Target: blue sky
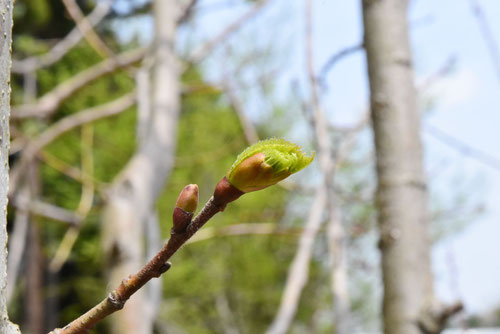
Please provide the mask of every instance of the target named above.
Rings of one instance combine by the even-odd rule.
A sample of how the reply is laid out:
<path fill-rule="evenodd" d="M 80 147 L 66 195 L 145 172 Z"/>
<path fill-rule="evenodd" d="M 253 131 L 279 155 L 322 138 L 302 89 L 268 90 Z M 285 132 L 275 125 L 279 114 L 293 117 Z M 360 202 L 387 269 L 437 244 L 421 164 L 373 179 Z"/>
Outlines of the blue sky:
<path fill-rule="evenodd" d="M 416 83 L 421 82 L 441 68 L 451 56 L 456 59 L 452 72 L 421 91 L 421 102 L 432 101 L 432 107 L 425 112 L 424 125 L 429 124 L 500 161 L 500 79 L 496 73 L 476 19 L 472 14 L 470 0 L 413 0 L 410 9 L 411 34 L 414 57 Z M 436 277 L 436 293 L 447 302 L 461 297 L 469 313 L 481 312 L 500 305 L 500 189 L 500 172 L 444 144 L 424 131 L 423 136 L 426 153 L 426 168 L 430 172 L 431 186 L 443 202 L 451 201 L 459 194 L 485 206 L 485 212 L 469 221 L 464 228 L 437 243 L 433 252 L 433 265 Z M 279 73 L 276 77 L 276 91 L 284 100 L 289 94 L 291 82 L 297 82 L 305 88 L 305 72 L 303 34 L 303 0 L 271 0 L 269 7 L 238 34 L 233 42 L 242 52 L 255 49 L 255 45 L 268 45 L 277 50 L 274 65 L 278 64 Z M 316 0 L 314 4 L 314 44 L 316 69 L 320 68 L 333 53 L 345 47 L 360 43 L 362 36 L 360 1 Z M 356 121 L 368 106 L 368 88 L 364 53 L 357 53 L 338 64 L 328 75 L 328 92 L 321 98 L 330 122 L 346 126 Z M 181 39 L 187 49 L 219 31 L 247 8 L 240 1 L 230 0 L 228 10 L 218 10 L 201 16 L 190 29 L 184 31 Z M 478 0 L 484 10 L 498 45 L 500 45 L 500 0 Z M 208 75 L 216 79 L 225 65 L 223 52 L 219 50 L 204 63 Z M 249 116 L 256 121 L 271 109 L 267 102 L 250 98 L 247 105 Z M 144 37 L 151 36 L 151 22 L 147 19 L 136 22 Z M 222 0 L 204 0 L 201 5 L 219 4 Z M 124 36 L 128 35 L 127 30 L 135 26 L 122 27 Z"/>

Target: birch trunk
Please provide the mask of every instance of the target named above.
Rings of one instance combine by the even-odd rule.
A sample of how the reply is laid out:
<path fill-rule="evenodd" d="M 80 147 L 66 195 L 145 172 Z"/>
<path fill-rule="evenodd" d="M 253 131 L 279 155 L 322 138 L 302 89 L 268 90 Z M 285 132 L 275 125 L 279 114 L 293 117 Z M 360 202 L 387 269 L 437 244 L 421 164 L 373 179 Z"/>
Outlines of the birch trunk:
<path fill-rule="evenodd" d="M 147 126 L 147 131 L 143 131 L 146 135 L 141 140 L 137 151 L 109 189 L 109 195 L 103 217 L 105 250 L 109 260 L 110 276 L 110 286 L 117 286 L 121 280 L 139 269 L 144 262 L 144 234 L 146 223 L 151 217 L 156 199 L 159 195 L 172 168 L 175 155 L 177 125 L 179 110 L 179 66 L 174 51 L 177 19 L 179 14 L 178 1 L 155 0 L 153 6 L 155 25 L 155 39 L 153 47 L 152 89 L 149 93 L 151 98 L 151 110 L 146 121 L 142 126 Z M 112 333 L 121 334 L 141 334 L 152 333 L 153 312 L 146 298 L 145 290 L 139 290 L 129 301 L 123 310 L 112 317 Z"/>
<path fill-rule="evenodd" d="M 371 114 L 375 142 L 378 180 L 377 199 L 378 218 L 384 292 L 383 303 L 383 321 L 385 334 L 414 334 L 421 333 L 419 326 L 419 313 L 424 309 L 426 302 L 432 300 L 432 281 L 430 261 L 430 244 L 428 234 L 429 221 L 427 203 L 428 197 L 423 168 L 422 149 L 420 134 L 420 117 L 417 107 L 407 20 L 408 0 L 363 0 L 364 37 L 371 94 Z"/>
<path fill-rule="evenodd" d="M 0 216 L 0 319 L 0 333 L 9 334 L 20 333 L 18 327 L 14 325 L 8 320 L 6 296 L 7 272 L 7 199 L 9 180 L 8 174 L 9 170 L 8 160 L 10 135 L 9 130 L 10 106 L 10 75 L 11 63 L 12 21 L 12 0 L 0 0 L 1 19 L 0 24 L 1 29 L 0 34 L 0 88 L 1 92 L 0 97 Z"/>

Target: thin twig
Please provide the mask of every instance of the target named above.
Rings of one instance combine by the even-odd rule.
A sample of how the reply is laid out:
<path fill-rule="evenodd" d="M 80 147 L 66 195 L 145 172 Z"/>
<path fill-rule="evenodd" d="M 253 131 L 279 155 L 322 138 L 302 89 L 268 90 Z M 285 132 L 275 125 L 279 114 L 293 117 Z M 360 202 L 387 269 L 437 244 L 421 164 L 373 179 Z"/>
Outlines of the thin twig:
<path fill-rule="evenodd" d="M 29 163 L 35 158 L 37 153 L 43 148 L 57 138 L 68 131 L 84 124 L 92 122 L 100 119 L 118 114 L 135 104 L 136 96 L 134 91 L 125 95 L 118 99 L 106 104 L 87 109 L 62 119 L 55 123 L 50 127 L 35 138 L 31 140 L 24 150 L 21 159 L 14 167 L 11 172 L 9 192 L 10 194 L 14 193 L 20 177 L 24 172 Z"/>
<path fill-rule="evenodd" d="M 21 266 L 23 255 L 25 251 L 29 224 L 29 212 L 24 205 L 24 207 L 18 207 L 15 213 L 14 226 L 13 230 L 9 233 L 8 254 L 8 266 L 6 295 L 6 299 L 8 303 L 11 301 L 15 290 L 17 279 Z M 20 191 L 22 195 L 28 198 L 31 196 L 28 186 L 24 185 Z"/>
<path fill-rule="evenodd" d="M 200 212 L 187 227 L 185 231 L 181 233 L 171 233 L 171 237 L 163 247 L 140 271 L 126 279 L 102 301 L 90 310 L 63 328 L 54 330 L 51 334 L 71 334 L 86 333 L 100 321 L 109 315 L 123 308 L 126 302 L 132 295 L 153 278 L 158 278 L 170 268 L 170 263 L 167 262 L 185 242 L 189 239 L 209 220 L 217 213 L 223 210 L 227 203 L 215 200 L 213 195 Z"/>
<path fill-rule="evenodd" d="M 198 48 L 194 50 L 188 58 L 188 62 L 192 64 L 198 64 L 216 48 L 232 34 L 241 28 L 244 24 L 250 20 L 266 5 L 271 1 L 269 0 L 261 0 L 245 13 L 237 19 L 230 24 L 223 30 L 217 35 L 203 44 Z"/>
<path fill-rule="evenodd" d="M 357 43 L 357 44 L 344 48 L 332 55 L 322 67 L 319 73 L 320 73 L 318 80 L 322 87 L 326 87 L 326 78 L 329 72 L 333 67 L 335 65 L 340 61 L 351 55 L 363 50 L 363 43 Z"/>
<path fill-rule="evenodd" d="M 9 202 L 15 207 L 19 209 L 23 209 L 34 215 L 43 217 L 51 219 L 60 222 L 66 223 L 70 225 L 79 224 L 80 218 L 75 212 L 43 201 L 39 199 L 32 199 L 22 195 L 18 195 L 13 200 Z"/>
<path fill-rule="evenodd" d="M 328 129 L 328 121 L 320 103 L 317 78 L 314 70 L 313 57 L 312 0 L 305 0 L 305 29 L 306 61 L 310 91 L 311 119 L 314 129 L 315 139 L 317 146 L 319 162 L 319 166 L 323 174 L 323 181 L 318 191 L 325 191 L 325 204 L 328 214 L 327 234 L 331 265 L 331 285 L 336 326 L 336 332 L 340 334 L 350 333 L 350 307 L 347 283 L 347 272 L 345 254 L 345 234 L 338 205 L 338 197 L 335 190 L 334 182 L 335 170 L 337 166 L 332 157 L 332 151 Z M 281 320 L 282 327 L 274 326 L 275 331 L 271 333 L 281 334 L 287 332 L 296 310 L 289 306 L 290 310 L 287 315 L 278 315 L 274 323 L 278 324 Z M 293 308 L 297 308 L 302 287 L 301 287 L 296 298 L 293 302 L 297 305 Z M 307 268 L 308 262 L 302 265 Z"/>
<path fill-rule="evenodd" d="M 71 32 L 47 52 L 42 55 L 34 56 L 20 60 L 13 59 L 12 64 L 12 73 L 27 73 L 32 72 L 44 67 L 50 66 L 58 61 L 70 50 L 80 42 L 83 36 L 81 31 L 76 26 Z M 87 16 L 86 20 L 90 25 L 92 27 L 96 26 L 110 11 L 112 0 L 105 1 L 100 1 L 91 13 Z"/>
<path fill-rule="evenodd" d="M 457 59 L 456 55 L 451 55 L 437 70 L 425 78 L 420 82 L 416 84 L 417 91 L 424 91 L 451 73 L 457 63 Z"/>
<path fill-rule="evenodd" d="M 189 240 L 186 244 L 190 244 L 207 240 L 218 237 L 238 236 L 253 235 L 296 235 L 301 233 L 302 229 L 292 228 L 285 228 L 274 223 L 242 223 L 220 227 L 208 227 L 202 230 Z"/>
<path fill-rule="evenodd" d="M 188 0 L 190 1 L 186 3 L 182 9 L 181 7 L 181 13 L 182 13 L 177 20 L 177 23 L 180 24 L 186 21 L 191 15 L 191 14 L 194 10 L 194 9 L 195 4 L 196 6 L 197 0 Z"/>
<path fill-rule="evenodd" d="M 81 169 L 70 164 L 60 159 L 54 155 L 46 151 L 42 151 L 38 153 L 36 158 L 46 164 L 50 167 L 64 175 L 67 176 L 80 183 L 83 183 L 83 179 L 89 176 L 83 175 L 85 174 Z M 97 191 L 101 190 L 102 187 L 106 186 L 106 183 L 93 177 L 93 181 L 97 186 Z"/>
<path fill-rule="evenodd" d="M 236 91 L 230 79 L 227 77 L 225 84 L 225 91 L 230 103 L 234 110 L 237 115 L 243 130 L 246 140 L 249 144 L 253 144 L 259 141 L 259 137 L 255 127 L 248 118 L 245 114 L 243 104 L 239 97 L 236 93 Z"/>
<path fill-rule="evenodd" d="M 298 303 L 302 291 L 308 280 L 309 268 L 309 264 L 312 254 L 315 238 L 321 226 L 323 213 L 326 206 L 326 188 L 321 184 L 317 189 L 315 197 L 305 226 L 300 238 L 298 247 L 292 263 L 290 266 L 278 313 L 266 333 L 269 334 L 277 334 L 286 333 L 292 321 L 298 307 Z"/>
<path fill-rule="evenodd" d="M 68 80 L 60 84 L 48 93 L 38 99 L 35 103 L 29 104 L 25 104 L 12 107 L 12 118 L 16 119 L 32 117 L 48 117 L 57 110 L 61 103 L 91 82 L 101 77 L 112 73 L 120 69 L 131 65 L 140 61 L 145 56 L 145 50 L 140 49 L 125 52 L 113 58 L 107 59 L 79 73 Z"/>
<path fill-rule="evenodd" d="M 484 39 L 490 55 L 492 62 L 494 68 L 498 78 L 500 81 L 500 50 L 496 42 L 490 25 L 486 17 L 482 8 L 477 0 L 470 0 L 472 11 L 478 22 L 481 33 Z"/>
<path fill-rule="evenodd" d="M 82 144 L 81 152 L 82 160 L 81 164 L 84 177 L 82 181 L 82 190 L 79 204 L 76 210 L 76 214 L 79 218 L 79 222 L 69 227 L 64 236 L 52 260 L 49 265 L 49 269 L 53 272 L 59 271 L 64 264 L 66 262 L 77 239 L 82 226 L 82 223 L 86 218 L 92 207 L 94 196 L 93 169 L 93 154 L 92 150 L 93 144 L 93 125 L 87 123 L 82 128 L 81 140 Z"/>
<path fill-rule="evenodd" d="M 475 148 L 467 144 L 455 137 L 446 133 L 432 125 L 425 123 L 423 129 L 427 133 L 444 144 L 452 148 L 457 151 L 463 155 L 471 158 L 481 163 L 498 171 L 500 171 L 500 159 L 497 158 L 485 152 Z"/>
<path fill-rule="evenodd" d="M 77 27 L 80 31 L 87 41 L 96 52 L 104 58 L 109 57 L 113 57 L 114 53 L 108 47 L 94 30 L 90 22 L 86 18 L 79 7 L 75 0 L 62 0 L 62 1 L 71 17 L 75 22 Z"/>

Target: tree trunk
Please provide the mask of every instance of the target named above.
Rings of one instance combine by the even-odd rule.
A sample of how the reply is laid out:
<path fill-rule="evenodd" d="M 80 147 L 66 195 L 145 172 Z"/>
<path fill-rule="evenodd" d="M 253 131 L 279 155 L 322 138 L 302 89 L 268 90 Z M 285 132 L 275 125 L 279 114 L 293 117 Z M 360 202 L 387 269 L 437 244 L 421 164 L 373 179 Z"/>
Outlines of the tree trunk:
<path fill-rule="evenodd" d="M 383 303 L 383 314 L 384 334 L 412 334 L 421 333 L 419 326 L 420 313 L 432 299 L 432 281 L 430 261 L 430 246 L 428 231 L 427 187 L 423 169 L 422 148 L 420 133 L 420 116 L 417 107 L 407 20 L 408 0 L 363 0 L 364 37 L 371 94 L 371 111 L 376 153 L 378 184 L 376 205 L 378 210 L 378 218 L 384 292 Z"/>
<path fill-rule="evenodd" d="M 109 262 L 111 286 L 117 286 L 121 280 L 138 270 L 144 262 L 144 232 L 146 223 L 152 216 L 156 199 L 160 193 L 171 170 L 174 162 L 176 142 L 176 132 L 179 110 L 179 66 L 175 54 L 176 25 L 179 12 L 178 1 L 155 0 L 153 7 L 155 22 L 155 38 L 152 57 L 153 63 L 150 112 L 147 112 L 147 120 L 141 120 L 141 126 L 147 126 L 147 131 L 141 131 L 145 136 L 141 140 L 137 151 L 109 189 L 107 204 L 103 214 L 104 234 L 103 239 L 105 251 Z M 152 333 L 152 313 L 154 313 L 145 297 L 145 290 L 140 290 L 132 297 L 123 310 L 112 317 L 112 333 L 121 334 L 141 334 Z M 141 99 L 149 97 L 141 96 Z"/>
<path fill-rule="evenodd" d="M 12 0 L 0 0 L 1 18 L 0 25 L 1 29 L 0 34 L 0 88 L 1 92 L 0 97 L 0 216 L 0 319 L 0 333 L 9 334 L 20 333 L 18 327 L 10 323 L 8 319 L 6 296 L 7 272 L 7 199 L 9 178 L 8 174 L 9 170 L 8 166 L 9 146 L 10 137 L 9 128 L 10 106 L 10 80 L 12 29 Z"/>

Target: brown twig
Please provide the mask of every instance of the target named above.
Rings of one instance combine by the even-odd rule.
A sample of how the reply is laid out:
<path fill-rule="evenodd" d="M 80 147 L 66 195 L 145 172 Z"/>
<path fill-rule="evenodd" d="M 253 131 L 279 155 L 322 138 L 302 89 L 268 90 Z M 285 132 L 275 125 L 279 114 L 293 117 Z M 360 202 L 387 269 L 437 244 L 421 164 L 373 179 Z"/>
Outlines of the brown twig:
<path fill-rule="evenodd" d="M 32 117 L 48 117 L 57 110 L 61 103 L 87 85 L 92 81 L 138 62 L 145 56 L 145 50 L 141 49 L 131 51 L 125 52 L 113 58 L 107 59 L 79 73 L 68 80 L 58 85 L 51 91 L 43 96 L 34 103 L 18 105 L 12 107 L 12 118 L 17 119 Z"/>
<path fill-rule="evenodd" d="M 168 261 L 186 241 L 192 237 L 195 233 L 217 213 L 224 210 L 227 204 L 236 199 L 244 193 L 230 185 L 224 177 L 218 184 L 214 193 L 199 213 L 186 228 L 183 232 L 175 231 L 172 229 L 170 239 L 154 257 L 141 269 L 135 274 L 123 280 L 119 286 L 97 305 L 87 312 L 63 328 L 52 331 L 51 334 L 73 334 L 86 333 L 96 325 L 100 321 L 109 315 L 123 308 L 126 302 L 129 298 L 149 281 L 153 278 L 158 278 L 169 269 L 171 265 Z"/>

